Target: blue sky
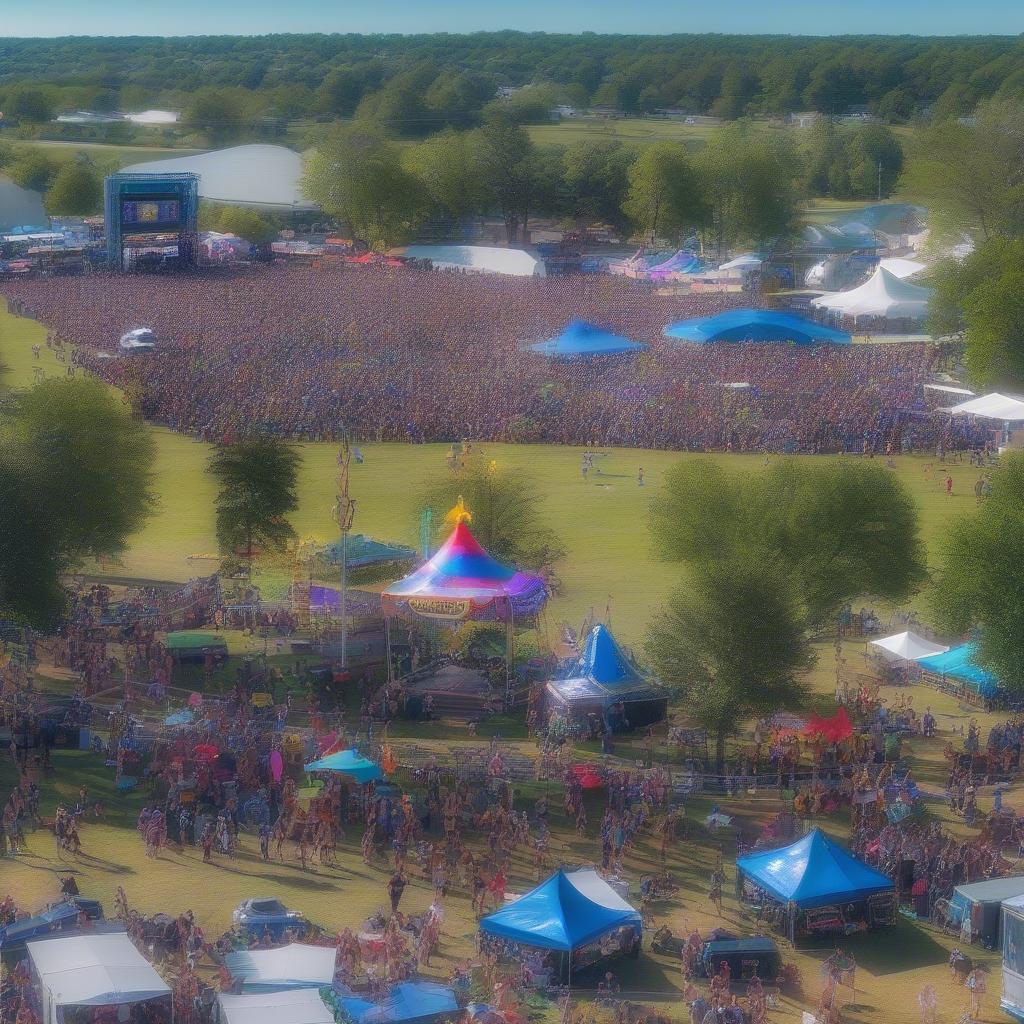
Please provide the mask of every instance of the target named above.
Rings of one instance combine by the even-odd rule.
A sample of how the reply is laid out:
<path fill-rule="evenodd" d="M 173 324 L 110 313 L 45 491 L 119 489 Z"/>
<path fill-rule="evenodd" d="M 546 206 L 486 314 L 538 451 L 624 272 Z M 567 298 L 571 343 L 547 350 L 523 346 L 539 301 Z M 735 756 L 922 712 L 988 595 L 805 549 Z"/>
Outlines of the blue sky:
<path fill-rule="evenodd" d="M 715 3 L 701 0 L 497 0 L 134 0 L 0 0 L 0 36 L 108 35 L 251 34 L 274 31 L 375 32 L 475 31 L 507 28 L 559 32 L 613 32 L 628 33 L 719 32 L 825 34 L 856 33 L 946 35 L 955 34 L 1018 34 L 1024 32 L 1024 4 L 1019 0 L 729 0 Z"/>

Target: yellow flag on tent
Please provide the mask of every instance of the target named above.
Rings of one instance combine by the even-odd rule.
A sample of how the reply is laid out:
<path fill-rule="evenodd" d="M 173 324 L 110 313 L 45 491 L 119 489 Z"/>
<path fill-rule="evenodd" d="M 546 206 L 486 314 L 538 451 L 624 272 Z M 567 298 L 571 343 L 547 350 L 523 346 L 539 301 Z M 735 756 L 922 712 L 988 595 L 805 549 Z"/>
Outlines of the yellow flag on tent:
<path fill-rule="evenodd" d="M 460 495 L 456 504 L 445 516 L 445 523 L 449 525 L 454 526 L 464 522 L 468 523 L 472 521 L 472 514 L 466 506 L 462 495 Z"/>

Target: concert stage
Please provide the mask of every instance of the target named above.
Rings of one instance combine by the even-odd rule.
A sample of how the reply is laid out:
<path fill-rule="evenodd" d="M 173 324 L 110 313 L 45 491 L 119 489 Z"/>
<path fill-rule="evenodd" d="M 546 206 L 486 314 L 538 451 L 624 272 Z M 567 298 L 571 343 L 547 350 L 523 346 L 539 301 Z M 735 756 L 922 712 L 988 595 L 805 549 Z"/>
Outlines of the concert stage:
<path fill-rule="evenodd" d="M 489 686 L 486 672 L 476 669 L 451 663 L 444 663 L 423 668 L 397 681 L 406 694 L 406 706 L 412 718 L 419 717 L 417 710 L 428 695 L 433 699 L 433 714 L 437 716 L 468 719 L 501 707 L 502 701 L 501 694 Z"/>

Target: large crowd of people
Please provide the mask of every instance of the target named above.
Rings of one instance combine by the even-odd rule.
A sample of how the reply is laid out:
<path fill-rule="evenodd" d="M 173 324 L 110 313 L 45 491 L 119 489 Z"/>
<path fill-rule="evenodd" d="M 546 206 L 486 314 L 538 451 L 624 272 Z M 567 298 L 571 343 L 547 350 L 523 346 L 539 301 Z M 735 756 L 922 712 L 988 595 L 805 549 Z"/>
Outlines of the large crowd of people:
<path fill-rule="evenodd" d="M 53 277 L 4 282 L 13 309 L 45 323 L 53 345 L 74 344 L 73 360 L 138 395 L 144 413 L 155 421 L 209 440 L 229 440 L 254 426 L 290 437 L 328 440 L 343 430 L 369 440 L 449 441 L 468 436 L 485 440 L 612 445 L 700 450 L 889 452 L 916 448 L 977 447 L 984 438 L 966 436 L 969 427 L 932 414 L 922 388 L 938 357 L 934 347 L 922 343 L 802 347 L 786 344 L 678 345 L 661 337 L 666 324 L 752 300 L 746 295 L 662 295 L 644 283 L 604 276 L 545 279 L 375 268 L 341 270 L 275 266 L 218 275 Z M 574 317 L 594 322 L 650 345 L 642 355 L 557 363 L 529 351 L 527 344 L 554 336 Z M 152 328 L 160 341 L 156 353 L 116 358 L 121 334 L 140 325 Z"/>

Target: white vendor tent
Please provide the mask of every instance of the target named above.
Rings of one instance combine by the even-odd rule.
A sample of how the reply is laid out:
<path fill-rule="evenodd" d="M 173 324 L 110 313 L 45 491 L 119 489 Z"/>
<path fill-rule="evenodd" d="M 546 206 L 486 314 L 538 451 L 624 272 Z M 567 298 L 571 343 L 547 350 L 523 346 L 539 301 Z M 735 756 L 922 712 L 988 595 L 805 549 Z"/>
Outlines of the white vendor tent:
<path fill-rule="evenodd" d="M 811 306 L 825 309 L 843 316 L 858 317 L 863 316 L 893 318 L 917 318 L 925 316 L 932 289 L 923 288 L 901 280 L 880 266 L 868 281 L 856 288 L 846 291 L 826 294 L 811 300 Z"/>
<path fill-rule="evenodd" d="M 951 394 L 970 396 L 974 396 L 976 393 L 969 389 L 956 386 L 937 383 L 926 383 L 922 386 L 926 389 Z"/>
<path fill-rule="evenodd" d="M 893 257 L 881 259 L 878 266 L 902 280 L 914 277 L 927 269 L 927 264 L 916 260 L 903 257 Z"/>
<path fill-rule="evenodd" d="M 944 653 L 950 650 L 948 646 L 936 644 L 923 638 L 912 632 L 908 631 L 877 640 L 871 641 L 872 645 L 882 650 L 888 656 L 893 658 L 911 661 L 937 654 Z"/>
<path fill-rule="evenodd" d="M 955 414 L 966 415 L 973 415 L 1007 422 L 1012 421 L 1024 421 L 1024 397 L 991 393 L 962 403 L 953 407 L 950 411 Z"/>
<path fill-rule="evenodd" d="M 305 988 L 242 994 L 219 993 L 218 998 L 220 1013 L 220 1024 L 334 1024 L 334 1016 L 324 1003 L 317 988 Z"/>
<path fill-rule="evenodd" d="M 431 260 L 435 267 L 482 273 L 494 273 L 515 276 L 546 276 L 545 264 L 525 250 L 499 247 L 452 245 L 411 245 L 400 251 L 406 256 Z"/>
<path fill-rule="evenodd" d="M 43 1024 L 58 1024 L 66 1007 L 116 1005 L 144 1002 L 156 999 L 170 999 L 170 989 L 153 967 L 138 951 L 125 932 L 108 932 L 48 938 L 28 943 L 27 948 L 33 972 L 40 989 Z"/>
<path fill-rule="evenodd" d="M 318 946 L 295 943 L 283 947 L 268 949 L 241 950 L 226 954 L 225 960 L 228 970 L 236 982 L 241 982 L 243 993 L 269 989 L 282 989 L 317 988 L 332 984 L 335 972 L 336 950 L 333 946 Z"/>
<path fill-rule="evenodd" d="M 298 153 L 281 146 L 261 144 L 252 144 L 177 158 L 156 160 L 124 167 L 125 173 L 194 173 L 199 175 L 199 197 L 208 201 L 257 207 L 266 209 L 307 211 L 316 209 L 315 205 L 304 198 L 302 191 L 303 159 Z"/>

